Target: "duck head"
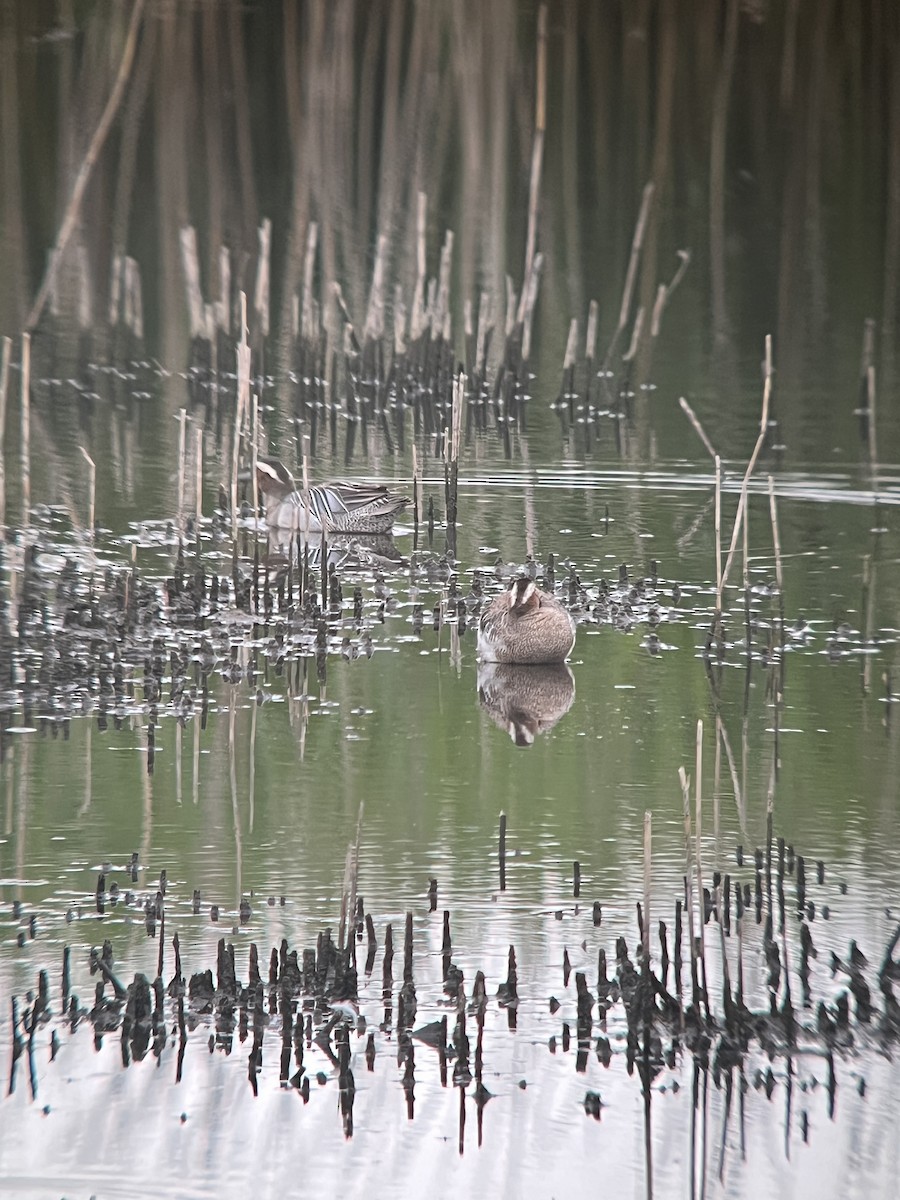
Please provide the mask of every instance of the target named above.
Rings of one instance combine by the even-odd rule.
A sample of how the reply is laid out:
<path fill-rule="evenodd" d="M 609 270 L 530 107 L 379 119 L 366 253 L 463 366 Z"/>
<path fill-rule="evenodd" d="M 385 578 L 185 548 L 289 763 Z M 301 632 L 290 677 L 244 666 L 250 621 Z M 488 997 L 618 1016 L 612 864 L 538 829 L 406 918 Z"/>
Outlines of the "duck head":
<path fill-rule="evenodd" d="M 256 466 L 258 487 L 261 493 L 267 498 L 282 499 L 296 490 L 296 483 L 290 472 L 280 460 L 269 458 L 258 457 Z"/>
<path fill-rule="evenodd" d="M 515 579 L 509 587 L 509 602 L 511 610 L 518 616 L 522 616 L 531 609 L 539 606 L 540 600 L 534 579 L 522 576 Z"/>

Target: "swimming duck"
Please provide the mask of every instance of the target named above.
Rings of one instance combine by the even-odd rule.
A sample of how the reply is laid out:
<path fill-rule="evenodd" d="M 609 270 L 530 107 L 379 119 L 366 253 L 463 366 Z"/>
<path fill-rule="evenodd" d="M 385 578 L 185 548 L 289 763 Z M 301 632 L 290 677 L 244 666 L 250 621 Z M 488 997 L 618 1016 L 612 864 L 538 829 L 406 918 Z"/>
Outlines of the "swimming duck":
<path fill-rule="evenodd" d="M 280 460 L 260 457 L 257 461 L 257 482 L 265 503 L 267 523 L 272 528 L 314 533 L 321 533 L 323 528 L 327 531 L 373 534 L 388 532 L 392 528 L 395 515 L 409 503 L 408 499 L 382 486 L 343 482 L 333 482 L 309 488 L 309 508 L 291 473 Z"/>
<path fill-rule="evenodd" d="M 478 633 L 478 651 L 483 661 L 531 665 L 563 662 L 573 649 L 575 638 L 575 623 L 565 607 L 551 595 L 538 589 L 533 579 L 522 576 L 514 580 L 507 591 L 496 597 L 481 616 Z"/>

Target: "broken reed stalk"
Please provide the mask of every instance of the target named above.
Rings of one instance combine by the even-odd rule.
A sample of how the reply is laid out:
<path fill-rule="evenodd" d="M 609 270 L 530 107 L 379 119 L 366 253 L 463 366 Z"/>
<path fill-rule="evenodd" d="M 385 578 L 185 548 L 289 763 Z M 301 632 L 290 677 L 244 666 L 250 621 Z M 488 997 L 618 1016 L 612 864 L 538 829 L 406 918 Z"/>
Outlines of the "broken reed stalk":
<path fill-rule="evenodd" d="M 689 780 L 683 767 L 679 766 L 678 773 L 682 791 L 685 841 L 685 897 L 687 912 L 688 939 L 690 954 L 692 995 L 694 1005 L 699 1008 L 699 992 L 697 968 L 697 950 L 694 929 L 694 917 L 693 888 L 691 884 L 691 821 Z"/>
<path fill-rule="evenodd" d="M 635 358 L 640 341 L 643 328 L 644 316 L 644 306 L 639 306 L 635 318 L 629 347 L 626 353 L 622 357 L 622 363 L 630 363 Z"/>
<path fill-rule="evenodd" d="M 650 181 L 644 186 L 641 207 L 633 239 L 622 299 L 617 327 L 605 357 L 604 366 L 608 366 L 620 337 L 627 325 L 637 276 L 637 269 L 640 258 L 651 203 L 655 188 L 654 182 Z"/>
<path fill-rule="evenodd" d="M 644 831 L 643 850 L 644 860 L 643 897 L 643 959 L 645 967 L 649 966 L 650 950 L 650 902 L 652 863 L 652 814 L 649 810 L 644 812 Z"/>
<path fill-rule="evenodd" d="M 868 448 L 873 491 L 877 493 L 877 473 L 878 467 L 876 425 L 876 402 L 875 369 L 874 364 L 870 363 L 867 367 L 866 381 L 868 406 Z"/>
<path fill-rule="evenodd" d="M 116 80 L 77 174 L 73 188 L 45 274 L 25 327 L 27 331 L 33 330 L 37 324 L 52 288 L 55 284 L 60 260 L 77 222 L 84 194 L 95 164 L 104 144 L 122 99 L 133 63 L 145 0 L 135 0 Z"/>
<path fill-rule="evenodd" d="M 532 153 L 529 192 L 528 219 L 522 293 L 520 299 L 517 320 L 519 324 L 525 324 L 528 286 L 534 270 L 537 230 L 537 222 L 545 132 L 546 114 L 547 13 L 547 5 L 542 3 L 538 10 L 537 37 L 535 119 L 535 130 Z"/>
<path fill-rule="evenodd" d="M 779 594 L 783 596 L 783 577 L 781 547 L 776 500 L 773 477 L 770 473 L 768 477 L 768 486 L 770 506 L 770 512 L 775 559 L 776 581 Z"/>
<path fill-rule="evenodd" d="M 453 391 L 451 425 L 450 456 L 450 498 L 451 513 L 448 517 L 449 523 L 455 527 L 457 518 L 458 506 L 458 464 L 460 448 L 462 417 L 462 413 L 465 406 L 467 379 L 466 374 L 460 373 L 455 382 Z"/>
<path fill-rule="evenodd" d="M 177 510 L 179 537 L 182 534 L 184 527 L 184 515 L 186 436 L 186 410 L 183 406 L 178 412 L 179 427 L 177 456 L 178 462 L 177 491 Z"/>
<path fill-rule="evenodd" d="M 651 320 L 651 337 L 655 339 L 659 333 L 661 325 L 661 321 L 665 308 L 684 275 L 691 260 L 691 250 L 679 250 L 675 252 L 679 260 L 679 265 L 669 285 L 660 284 L 658 289 Z"/>
<path fill-rule="evenodd" d="M 717 459 L 717 454 L 696 415 L 687 401 L 684 397 L 679 397 L 679 404 L 687 416 L 693 427 L 703 443 L 708 453 L 713 459 Z"/>
<path fill-rule="evenodd" d="M 88 464 L 89 478 L 89 494 L 88 521 L 87 526 L 89 538 L 93 541 L 95 524 L 95 505 L 96 471 L 95 463 L 83 446 L 78 448 Z"/>
<path fill-rule="evenodd" d="M 574 317 L 570 322 L 569 332 L 565 351 L 561 384 L 560 403 L 567 400 L 571 419 L 574 417 L 575 381 L 574 379 L 578 337 L 578 320 Z"/>
<path fill-rule="evenodd" d="M 30 334 L 26 332 L 22 336 L 21 367 L 21 409 L 20 462 L 23 510 L 23 521 L 28 525 L 30 518 L 31 499 L 30 446 Z"/>
<path fill-rule="evenodd" d="M 9 368 L 11 356 L 12 340 L 8 337 L 2 337 L 2 352 L 0 352 L 0 528 L 5 524 L 6 495 L 5 490 L 5 437 Z"/>
<path fill-rule="evenodd" d="M 717 598 L 721 591 L 722 566 L 721 529 L 721 459 L 713 447 L 701 423 L 685 398 L 680 396 L 679 403 L 715 464 L 715 527 Z"/>
<path fill-rule="evenodd" d="M 740 529 L 748 501 L 748 484 L 768 433 L 768 417 L 771 394 L 773 369 L 772 360 L 772 335 L 766 335 L 765 344 L 765 373 L 760 431 L 744 475 L 729 549 L 724 568 L 717 587 L 717 614 L 721 616 L 722 606 L 722 597 L 735 553 Z"/>

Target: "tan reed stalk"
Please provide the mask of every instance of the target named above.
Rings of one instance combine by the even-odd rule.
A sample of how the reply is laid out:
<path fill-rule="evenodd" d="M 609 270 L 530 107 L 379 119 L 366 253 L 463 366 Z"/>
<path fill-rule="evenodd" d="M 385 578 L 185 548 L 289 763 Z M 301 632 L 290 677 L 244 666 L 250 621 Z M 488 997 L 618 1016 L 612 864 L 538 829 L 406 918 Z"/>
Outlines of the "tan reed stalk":
<path fill-rule="evenodd" d="M 195 526 L 197 543 L 200 539 L 200 525 L 202 518 L 203 459 L 203 427 L 198 423 L 195 429 Z"/>
<path fill-rule="evenodd" d="M 644 306 L 639 306 L 636 314 L 632 332 L 632 335 L 628 350 L 622 357 L 623 363 L 631 362 L 635 358 L 640 341 L 643 328 L 644 318 Z"/>
<path fill-rule="evenodd" d="M 251 465 L 252 487 L 254 521 L 258 518 L 259 506 L 259 497 L 257 471 L 257 464 L 259 448 L 259 412 L 258 395 L 254 392 L 251 397 Z"/>
<path fill-rule="evenodd" d="M 684 768 L 680 765 L 678 773 L 682 791 L 685 844 L 685 878 L 686 882 L 685 893 L 687 926 L 692 978 L 692 983 L 696 983 L 697 978 L 696 965 L 696 942 L 694 930 L 694 912 L 693 889 L 691 882 L 692 868 L 692 844 L 690 796 L 690 782 Z"/>
<path fill-rule="evenodd" d="M 8 337 L 3 337 L 1 342 L 2 348 L 0 352 L 0 528 L 5 524 L 6 499 L 5 480 L 5 436 L 9 370 L 12 346 L 12 340 Z"/>
<path fill-rule="evenodd" d="M 870 465 L 872 476 L 872 489 L 877 492 L 877 474 L 878 466 L 876 420 L 876 380 L 874 364 L 869 363 L 867 367 L 866 380 L 868 404 L 868 446 Z"/>
<path fill-rule="evenodd" d="M 23 520 L 26 525 L 30 522 L 31 499 L 30 430 L 30 333 L 22 333 L 21 366 L 21 407 L 20 460 L 23 512 Z"/>
<path fill-rule="evenodd" d="M 715 540 L 716 562 L 716 574 L 717 596 L 719 593 L 722 572 L 721 516 L 721 459 L 717 453 L 714 457 L 715 465 Z"/>
<path fill-rule="evenodd" d="M 89 480 L 89 495 L 88 518 L 87 528 L 89 538 L 92 542 L 94 537 L 95 519 L 96 466 L 94 461 L 83 446 L 78 448 L 88 464 Z"/>
<path fill-rule="evenodd" d="M 710 456 L 715 459 L 717 454 L 696 415 L 687 401 L 684 397 L 679 397 L 679 404 L 691 423 L 704 445 Z"/>
<path fill-rule="evenodd" d="M 538 13 L 536 75 L 535 126 L 530 175 L 528 218 L 522 292 L 517 319 L 519 324 L 524 324 L 526 315 L 526 295 L 534 267 L 537 238 L 537 223 L 546 121 L 546 73 L 547 51 L 547 4 L 541 4 Z"/>
<path fill-rule="evenodd" d="M 648 810 L 644 814 L 644 828 L 643 851 L 644 860 L 643 897 L 644 904 L 643 911 L 643 948 L 644 964 L 649 963 L 650 949 L 650 916 L 652 861 L 652 812 Z"/>
<path fill-rule="evenodd" d="M 220 297 L 216 305 L 216 321 L 218 326 L 226 336 L 230 335 L 232 318 L 231 309 L 231 260 L 229 247 L 221 244 L 219 252 L 219 265 Z"/>
<path fill-rule="evenodd" d="M 728 554 L 717 592 L 717 612 L 722 613 L 722 596 L 734 557 L 741 524 L 747 504 L 749 479 L 754 469 L 766 437 L 768 428 L 768 417 L 771 393 L 773 368 L 772 363 L 772 342 L 771 335 L 766 335 L 765 375 L 760 430 L 758 437 L 744 476 Z"/>
<path fill-rule="evenodd" d="M 180 232 L 180 243 L 190 323 L 191 338 L 203 337 L 206 330 L 206 317 L 200 282 L 200 271 L 195 228 L 189 225 L 182 228 Z"/>
<path fill-rule="evenodd" d="M 241 431 L 245 417 L 249 409 L 251 352 L 248 340 L 246 294 L 242 291 L 240 295 L 240 340 L 237 347 L 237 390 L 235 419 L 233 433 L 231 487 L 232 529 L 233 539 L 237 539 L 237 502 Z"/>
<path fill-rule="evenodd" d="M 680 396 L 679 403 L 715 464 L 715 529 L 717 598 L 721 592 L 722 568 L 721 526 L 721 459 L 713 447 L 701 423 L 685 398 Z"/>
<path fill-rule="evenodd" d="M 654 182 L 650 181 L 644 186 L 641 207 L 633 239 L 621 304 L 617 327 L 603 363 L 609 364 L 619 339 L 627 325 L 637 276 L 637 272 L 651 204 L 655 188 Z"/>
<path fill-rule="evenodd" d="M 26 323 L 26 331 L 32 331 L 39 320 L 51 289 L 55 283 L 61 257 L 76 226 L 85 190 L 120 104 L 132 66 L 146 0 L 135 0 L 116 80 L 76 176 L 72 191 L 42 283 Z"/>
<path fill-rule="evenodd" d="M 414 527 L 417 529 L 419 521 L 420 505 L 419 500 L 419 481 L 417 451 L 415 444 L 413 442 L 412 449 L 413 503 L 413 515 Z"/>
<path fill-rule="evenodd" d="M 773 477 L 770 473 L 768 477 L 768 484 L 770 507 L 770 512 L 775 558 L 776 582 L 779 592 L 783 596 L 783 575 L 781 547 L 777 508 Z"/>
<path fill-rule="evenodd" d="M 652 315 L 651 328 L 651 337 L 655 339 L 658 335 L 660 330 L 662 317 L 666 306 L 685 273 L 691 260 L 691 250 L 678 250 L 676 254 L 680 261 L 674 276 L 668 285 L 660 284 L 657 293 Z"/>
<path fill-rule="evenodd" d="M 177 492 L 177 513 L 179 534 L 183 531 L 184 523 L 185 470 L 186 444 L 186 410 L 183 406 L 178 412 L 179 428 L 177 457 L 178 461 Z"/>
<path fill-rule="evenodd" d="M 426 324 L 425 298 L 426 276 L 426 241 L 427 195 L 420 191 L 417 198 L 416 247 L 416 278 L 414 290 L 410 330 L 410 341 L 415 344 L 423 332 Z"/>
<path fill-rule="evenodd" d="M 576 359 L 578 336 L 578 319 L 572 318 L 570 322 L 569 330 L 564 357 L 563 369 L 564 373 L 568 372 L 574 368 Z"/>
<path fill-rule="evenodd" d="M 597 300 L 590 300 L 589 305 L 586 332 L 585 353 L 587 361 L 591 364 L 595 358 L 599 311 L 599 306 Z"/>
<path fill-rule="evenodd" d="M 705 911 L 703 885 L 702 860 L 702 760 L 703 720 L 698 718 L 696 730 L 695 757 L 695 816 L 696 876 L 699 913 L 700 951 L 705 975 Z"/>
<path fill-rule="evenodd" d="M 304 453 L 302 459 L 302 470 L 304 497 L 304 506 L 302 526 L 302 532 L 304 540 L 308 542 L 310 526 L 311 506 L 309 477 L 308 464 L 308 455 Z"/>
<path fill-rule="evenodd" d="M 258 230 L 258 263 L 254 297 L 254 309 L 259 319 L 262 338 L 268 337 L 270 324 L 270 263 L 271 241 L 271 218 L 263 218 Z"/>
<path fill-rule="evenodd" d="M 369 298 L 363 332 L 364 341 L 378 341 L 383 337 L 385 325 L 385 283 L 388 249 L 388 238 L 383 234 L 379 234 L 377 241 L 376 252 Z"/>

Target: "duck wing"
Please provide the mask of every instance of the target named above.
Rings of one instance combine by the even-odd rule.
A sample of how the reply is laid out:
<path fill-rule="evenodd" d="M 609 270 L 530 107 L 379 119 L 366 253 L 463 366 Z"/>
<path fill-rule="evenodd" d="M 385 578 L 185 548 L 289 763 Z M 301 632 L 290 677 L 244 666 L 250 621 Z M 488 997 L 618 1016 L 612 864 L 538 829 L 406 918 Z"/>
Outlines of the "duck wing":
<path fill-rule="evenodd" d="M 382 485 L 336 481 L 310 489 L 310 506 L 314 517 L 323 524 L 337 530 L 368 532 L 385 532 L 392 525 L 394 516 L 409 503 L 408 498 L 390 490 Z"/>

